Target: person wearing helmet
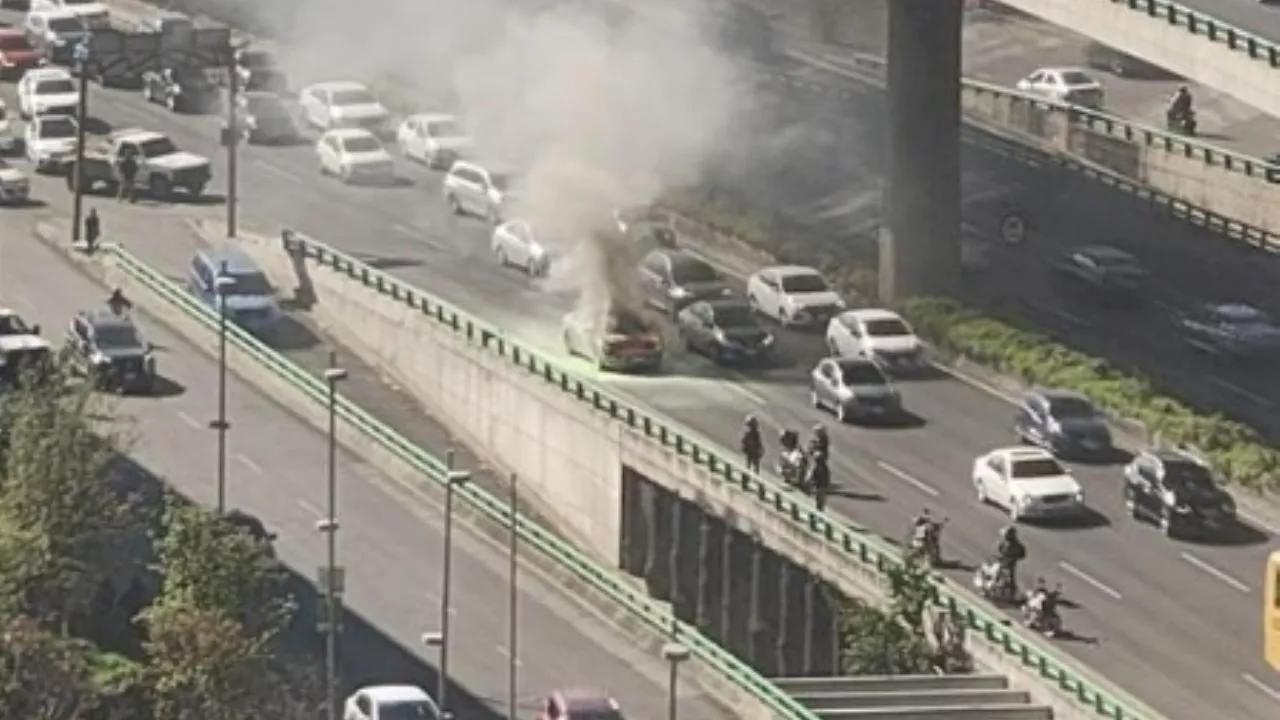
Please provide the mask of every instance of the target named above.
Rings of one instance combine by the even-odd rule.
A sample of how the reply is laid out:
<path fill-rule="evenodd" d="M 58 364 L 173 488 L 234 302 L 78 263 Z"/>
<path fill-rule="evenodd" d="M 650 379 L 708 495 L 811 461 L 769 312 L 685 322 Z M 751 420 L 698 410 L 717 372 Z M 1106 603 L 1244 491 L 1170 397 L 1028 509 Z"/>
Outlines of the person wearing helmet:
<path fill-rule="evenodd" d="M 132 308 L 132 304 L 125 296 L 122 290 L 118 286 L 113 290 L 107 301 L 107 305 L 111 312 L 118 316 L 122 316 L 128 313 Z"/>
<path fill-rule="evenodd" d="M 824 457 L 829 456 L 830 440 L 826 428 L 820 424 L 813 427 L 813 435 L 809 444 L 809 449 L 810 453 L 821 453 Z"/>
<path fill-rule="evenodd" d="M 758 421 L 754 416 L 749 415 L 745 418 L 743 431 L 741 436 L 740 445 L 748 470 L 756 474 L 760 474 L 761 462 L 764 452 L 763 442 Z"/>
<path fill-rule="evenodd" d="M 825 510 L 831 483 L 831 478 L 827 455 L 822 449 L 814 448 L 809 454 L 809 462 L 807 470 L 806 485 L 813 494 L 816 507 L 820 512 Z"/>
<path fill-rule="evenodd" d="M 1018 537 L 1015 526 L 1007 526 L 1001 530 L 1001 536 L 997 551 L 1002 573 L 1006 574 L 1007 581 L 1015 593 L 1017 588 L 1016 573 L 1017 564 L 1026 558 L 1027 550 Z"/>
<path fill-rule="evenodd" d="M 1170 101 L 1167 111 L 1167 118 L 1170 124 L 1187 125 L 1194 115 L 1193 99 L 1187 85 L 1181 85 Z"/>

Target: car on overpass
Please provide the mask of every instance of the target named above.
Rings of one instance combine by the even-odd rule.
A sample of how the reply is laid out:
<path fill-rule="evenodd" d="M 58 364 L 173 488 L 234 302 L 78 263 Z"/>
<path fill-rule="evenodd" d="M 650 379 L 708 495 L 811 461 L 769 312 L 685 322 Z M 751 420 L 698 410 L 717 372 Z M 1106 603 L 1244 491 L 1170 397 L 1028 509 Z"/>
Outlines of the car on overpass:
<path fill-rule="evenodd" d="M 1053 101 L 1094 109 L 1101 109 L 1104 103 L 1105 95 L 1102 84 L 1082 69 L 1076 68 L 1040 68 L 1017 82 L 1016 86 L 1019 91 L 1041 95 Z"/>
<path fill-rule="evenodd" d="M 718 364 L 745 364 L 765 361 L 772 357 L 776 337 L 761 326 L 749 304 L 741 300 L 730 298 L 694 301 L 681 309 L 677 316 L 678 333 L 686 349 L 706 356 Z"/>
<path fill-rule="evenodd" d="M 594 311 L 589 308 L 580 308 L 567 314 L 562 321 L 562 340 L 566 351 L 570 356 L 584 358 L 596 363 L 599 368 L 606 371 L 655 372 L 661 368 L 665 346 L 661 329 L 655 321 L 641 312 L 617 308 L 605 311 Z"/>
<path fill-rule="evenodd" d="M 1065 290 L 1081 293 L 1084 298 L 1093 301 L 1131 301 L 1139 299 L 1146 286 L 1148 274 L 1135 256 L 1128 252 L 1108 245 L 1085 245 L 1071 248 L 1060 254 L 1051 265 L 1055 276 Z"/>
<path fill-rule="evenodd" d="M 376 685 L 362 688 L 358 690 L 345 701 L 342 720 L 439 720 L 441 716 L 440 710 L 432 698 L 423 689 L 410 685 Z"/>
<path fill-rule="evenodd" d="M 1180 319 L 1180 329 L 1184 343 L 1196 349 L 1210 354 L 1233 359 L 1247 361 L 1269 359 L 1280 353 L 1280 329 L 1267 313 L 1250 305 L 1242 303 L 1210 303 L 1193 310 Z"/>
<path fill-rule="evenodd" d="M 609 696 L 598 691 L 574 689 L 554 692 L 543 701 L 538 714 L 538 720 L 625 720 L 618 702 Z"/>
<path fill-rule="evenodd" d="M 785 327 L 824 327 L 833 316 L 845 309 L 845 302 L 832 288 L 819 271 L 810 267 L 791 265 L 764 267 L 747 278 L 746 290 L 747 300 L 754 311 L 767 317 Z"/>

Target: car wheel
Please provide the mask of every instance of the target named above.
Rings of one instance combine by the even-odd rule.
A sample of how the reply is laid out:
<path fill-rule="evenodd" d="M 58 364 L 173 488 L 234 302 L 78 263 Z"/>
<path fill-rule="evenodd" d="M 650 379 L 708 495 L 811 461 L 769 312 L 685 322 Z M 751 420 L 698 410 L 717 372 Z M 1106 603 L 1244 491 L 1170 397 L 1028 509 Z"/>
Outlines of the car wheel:
<path fill-rule="evenodd" d="M 464 214 L 464 210 L 460 203 L 455 195 L 449 194 L 446 198 L 447 205 L 453 214 L 460 216 Z"/>
<path fill-rule="evenodd" d="M 148 188 L 154 198 L 161 199 L 168 197 L 171 193 L 172 189 L 168 179 L 161 175 L 152 175 L 149 179 Z"/>
<path fill-rule="evenodd" d="M 341 166 L 338 172 L 338 176 L 343 183 L 350 184 L 352 181 L 350 168 L 346 166 Z"/>
<path fill-rule="evenodd" d="M 841 355 L 838 343 L 833 339 L 829 338 L 827 342 L 829 352 L 831 357 L 840 357 Z"/>
<path fill-rule="evenodd" d="M 1027 229 L 1025 221 L 1018 214 L 1010 213 L 1002 219 L 999 230 L 1002 241 L 1008 245 L 1014 246 L 1021 245 L 1026 239 Z"/>
<path fill-rule="evenodd" d="M 1127 68 L 1123 60 L 1117 57 L 1112 59 L 1109 64 L 1110 71 L 1115 75 L 1119 77 L 1124 77 L 1127 73 Z"/>
<path fill-rule="evenodd" d="M 991 503 L 984 484 L 981 480 L 975 480 L 975 490 L 977 501 L 984 506 Z"/>
<path fill-rule="evenodd" d="M 327 177 L 331 174 L 328 168 L 323 162 L 318 162 L 318 174 L 323 177 Z"/>
<path fill-rule="evenodd" d="M 791 324 L 791 317 L 784 307 L 779 307 L 776 316 L 780 325 L 785 328 Z"/>
<path fill-rule="evenodd" d="M 848 420 L 848 413 L 846 405 L 843 402 L 835 405 L 835 416 L 838 423 L 845 424 Z"/>
<path fill-rule="evenodd" d="M 496 259 L 500 266 L 505 267 L 509 266 L 509 260 L 504 249 L 502 247 L 498 247 L 496 251 Z"/>
<path fill-rule="evenodd" d="M 811 389 L 810 394 L 810 402 L 813 407 L 817 409 L 823 409 L 823 404 L 819 395 L 815 389 Z"/>

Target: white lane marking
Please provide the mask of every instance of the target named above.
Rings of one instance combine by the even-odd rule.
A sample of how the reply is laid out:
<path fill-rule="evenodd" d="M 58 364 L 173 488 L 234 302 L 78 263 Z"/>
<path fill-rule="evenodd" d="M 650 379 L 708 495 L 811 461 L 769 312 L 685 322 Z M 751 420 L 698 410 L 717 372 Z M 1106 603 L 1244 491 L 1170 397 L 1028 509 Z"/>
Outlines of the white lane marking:
<path fill-rule="evenodd" d="M 1249 400 L 1264 407 L 1271 408 L 1274 404 L 1272 401 L 1238 385 L 1214 375 L 1209 375 L 1208 378 L 1214 384 L 1232 393 Z"/>
<path fill-rule="evenodd" d="M 421 234 L 416 228 L 402 224 L 396 223 L 391 228 L 397 232 L 418 240 Z"/>
<path fill-rule="evenodd" d="M 1076 567 L 1066 562 L 1059 562 L 1059 567 L 1081 580 L 1089 584 L 1100 591 L 1116 600 L 1121 600 L 1122 596 L 1119 592 Z"/>
<path fill-rule="evenodd" d="M 260 160 L 254 160 L 253 166 L 276 177 L 292 183 L 301 185 L 304 184 L 303 180 L 295 174 L 271 164 Z"/>
<path fill-rule="evenodd" d="M 188 414 L 183 411 L 177 411 L 176 416 L 180 421 L 194 429 L 201 429 L 203 428 L 202 424 L 198 422 Z"/>
<path fill-rule="evenodd" d="M 234 459 L 255 473 L 260 474 L 265 474 L 263 468 L 247 456 L 241 453 L 237 453 L 234 457 Z"/>
<path fill-rule="evenodd" d="M 1015 406 L 1020 404 L 1019 398 L 977 378 L 939 363 L 930 363 L 934 369 L 954 379 Z"/>
<path fill-rule="evenodd" d="M 1180 556 L 1183 560 L 1206 573 L 1214 577 L 1242 593 L 1249 594 L 1251 591 L 1250 587 L 1205 561 L 1187 552 L 1183 552 Z"/>
<path fill-rule="evenodd" d="M 435 593 L 429 591 L 424 594 L 427 600 L 433 603 L 438 607 L 443 604 L 441 596 Z M 450 607 L 449 612 L 450 616 L 457 616 L 457 607 Z"/>
<path fill-rule="evenodd" d="M 325 514 L 312 504 L 304 500 L 298 499 L 297 504 L 309 513 L 313 515 L 318 521 L 326 518 Z"/>
<path fill-rule="evenodd" d="M 748 387 L 734 382 L 730 387 L 736 392 L 759 405 L 769 405 L 768 401 L 759 394 Z"/>
<path fill-rule="evenodd" d="M 926 483 L 916 478 L 902 470 L 890 464 L 883 461 L 877 461 L 876 464 L 884 471 L 910 484 L 931 497 L 936 497 L 940 495 L 939 491 Z"/>
<path fill-rule="evenodd" d="M 496 648 L 498 654 L 505 658 L 510 658 L 510 653 L 508 648 L 504 645 L 498 645 Z M 514 659 L 514 664 L 518 667 L 522 666 L 522 661 L 518 657 Z"/>
<path fill-rule="evenodd" d="M 1247 683 L 1268 696 L 1276 702 L 1280 702 L 1280 691 L 1273 688 L 1264 683 L 1253 675 L 1245 672 L 1242 677 Z"/>
<path fill-rule="evenodd" d="M 447 248 L 439 242 L 433 239 L 428 235 L 426 230 L 403 224 L 396 224 L 392 226 L 393 230 L 414 240 L 436 251 L 443 251 Z"/>

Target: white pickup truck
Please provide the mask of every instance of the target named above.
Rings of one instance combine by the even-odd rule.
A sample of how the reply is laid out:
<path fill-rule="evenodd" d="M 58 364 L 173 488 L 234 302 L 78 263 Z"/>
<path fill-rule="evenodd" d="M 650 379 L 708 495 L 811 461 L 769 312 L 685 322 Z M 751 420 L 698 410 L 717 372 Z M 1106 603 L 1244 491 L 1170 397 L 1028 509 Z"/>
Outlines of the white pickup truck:
<path fill-rule="evenodd" d="M 134 129 L 113 132 L 104 145 L 86 154 L 84 172 L 87 191 L 102 185 L 109 189 L 118 187 L 117 160 L 122 152 L 133 152 L 139 163 L 135 183 L 138 189 L 155 198 L 162 199 L 171 197 L 176 193 L 184 193 L 191 198 L 200 197 L 211 178 L 211 165 L 208 159 L 179 149 L 166 135 L 158 132 Z M 68 166 L 68 183 L 72 184 L 74 175 Z"/>

